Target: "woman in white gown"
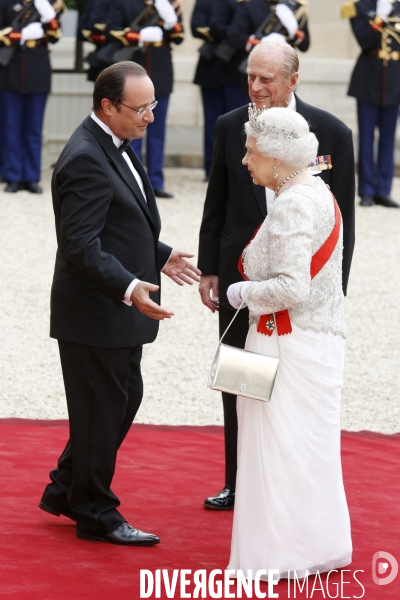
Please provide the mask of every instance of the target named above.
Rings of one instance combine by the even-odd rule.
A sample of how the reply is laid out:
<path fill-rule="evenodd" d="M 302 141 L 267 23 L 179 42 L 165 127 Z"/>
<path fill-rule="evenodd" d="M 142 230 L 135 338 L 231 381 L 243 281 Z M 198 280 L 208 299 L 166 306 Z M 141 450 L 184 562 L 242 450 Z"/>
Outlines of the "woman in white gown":
<path fill-rule="evenodd" d="M 342 229 L 340 212 L 331 193 L 323 181 L 307 172 L 306 168 L 317 155 L 318 142 L 299 113 L 283 108 L 274 108 L 262 112 L 250 109 L 250 121 L 246 124 L 247 152 L 243 162 L 248 168 L 255 183 L 276 190 L 275 199 L 267 217 L 256 235 L 243 254 L 243 270 L 247 280 L 230 286 L 227 298 L 236 309 L 245 296 L 250 313 L 250 325 L 245 348 L 261 354 L 280 355 L 280 362 L 270 404 L 238 396 L 238 469 L 231 553 L 228 569 L 256 572 L 262 569 L 277 569 L 280 578 L 299 577 L 344 567 L 351 562 L 352 550 L 349 514 L 343 485 L 340 451 L 340 398 L 343 374 L 345 335 L 344 297 L 342 291 Z M 325 250 L 325 257 L 319 252 L 319 271 L 312 279 L 310 270 L 312 258 L 322 246 Z"/>

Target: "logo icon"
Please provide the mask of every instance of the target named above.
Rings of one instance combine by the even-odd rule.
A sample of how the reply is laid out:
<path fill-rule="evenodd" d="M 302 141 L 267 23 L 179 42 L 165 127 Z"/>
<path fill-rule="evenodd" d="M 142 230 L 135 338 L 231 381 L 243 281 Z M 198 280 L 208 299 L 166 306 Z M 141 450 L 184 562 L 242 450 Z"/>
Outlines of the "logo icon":
<path fill-rule="evenodd" d="M 398 562 L 392 554 L 383 551 L 379 551 L 374 554 L 372 561 L 372 574 L 373 582 L 378 585 L 385 585 L 389 584 L 394 581 L 398 573 Z M 382 575 L 386 575 L 383 578 Z"/>
<path fill-rule="evenodd" d="M 241 385 L 240 383 L 239 390 L 240 392 L 244 393 L 246 391 L 246 387 L 247 387 L 246 383 L 242 383 Z"/>

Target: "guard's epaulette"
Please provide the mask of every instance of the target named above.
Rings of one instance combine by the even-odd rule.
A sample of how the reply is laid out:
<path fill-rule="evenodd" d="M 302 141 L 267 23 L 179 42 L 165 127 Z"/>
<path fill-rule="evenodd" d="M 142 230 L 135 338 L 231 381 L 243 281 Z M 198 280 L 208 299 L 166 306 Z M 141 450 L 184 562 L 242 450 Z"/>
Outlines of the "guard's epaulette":
<path fill-rule="evenodd" d="M 345 2 L 345 3 L 341 5 L 341 18 L 344 19 L 348 18 L 349 19 L 353 18 L 357 16 L 357 10 L 354 4 L 360 0 L 355 0 L 353 1 Z"/>

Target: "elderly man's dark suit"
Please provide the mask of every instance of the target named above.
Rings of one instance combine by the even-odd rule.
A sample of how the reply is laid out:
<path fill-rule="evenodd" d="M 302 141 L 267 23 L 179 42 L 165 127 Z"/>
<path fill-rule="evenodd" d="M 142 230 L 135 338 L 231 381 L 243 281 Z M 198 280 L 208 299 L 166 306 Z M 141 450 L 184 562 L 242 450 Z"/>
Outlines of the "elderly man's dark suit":
<path fill-rule="evenodd" d="M 51 337 L 58 339 L 70 420 L 70 439 L 56 469 L 50 475 L 53 483 L 48 485 L 42 499 L 43 503 L 64 513 L 72 511 L 78 523 L 78 531 L 86 534 L 111 533 L 125 521 L 117 509 L 119 502 L 110 489 L 118 449 L 130 427 L 142 399 L 142 383 L 140 368 L 142 345 L 154 341 L 158 330 L 158 321 L 148 318 L 133 307 L 123 303 L 124 294 L 134 278 L 160 285 L 160 270 L 168 260 L 171 248 L 159 242 L 160 219 L 150 182 L 142 166 L 131 148 L 126 151 L 143 181 L 147 203 L 132 172 L 110 136 L 89 117 L 75 131 L 57 162 L 52 179 L 52 189 L 58 247 L 51 296 Z M 152 293 L 153 300 L 159 304 L 160 295 Z"/>
<path fill-rule="evenodd" d="M 244 125 L 248 120 L 248 107 L 244 106 L 219 118 L 216 125 L 213 161 L 200 233 L 199 257 L 198 266 L 204 275 L 219 275 L 220 333 L 225 330 L 234 313 L 227 299 L 226 292 L 230 284 L 241 280 L 237 265 L 240 255 L 256 229 L 265 218 L 267 213 L 265 187 L 254 185 L 246 167 L 241 164 L 246 151 Z M 351 129 L 331 114 L 307 104 L 296 97 L 297 111 L 306 119 L 319 142 L 318 155 L 332 155 L 332 169 L 322 171 L 320 176 L 330 187 L 337 200 L 343 216 L 344 246 L 343 265 L 343 288 L 346 292 L 354 244 L 354 200 L 355 192 L 354 155 Z M 226 488 L 235 490 L 236 474 L 237 430 L 236 397 L 223 393 L 225 428 L 226 469 Z M 243 348 L 248 329 L 248 309 L 241 311 L 224 339 L 225 343 Z"/>

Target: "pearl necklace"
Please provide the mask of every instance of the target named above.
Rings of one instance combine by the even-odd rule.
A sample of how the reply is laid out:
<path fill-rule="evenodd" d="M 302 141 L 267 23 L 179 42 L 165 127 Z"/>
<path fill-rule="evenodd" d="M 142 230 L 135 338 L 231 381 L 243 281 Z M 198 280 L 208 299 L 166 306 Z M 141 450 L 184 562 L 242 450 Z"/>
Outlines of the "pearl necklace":
<path fill-rule="evenodd" d="M 284 179 L 278 186 L 275 192 L 274 200 L 277 196 L 278 192 L 283 185 L 288 181 L 297 175 L 306 170 L 306 167 L 304 167 L 293 173 Z"/>

